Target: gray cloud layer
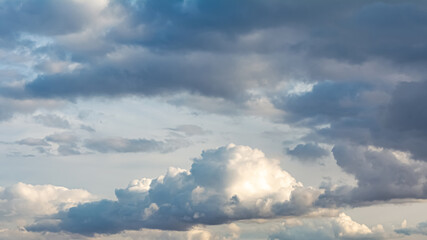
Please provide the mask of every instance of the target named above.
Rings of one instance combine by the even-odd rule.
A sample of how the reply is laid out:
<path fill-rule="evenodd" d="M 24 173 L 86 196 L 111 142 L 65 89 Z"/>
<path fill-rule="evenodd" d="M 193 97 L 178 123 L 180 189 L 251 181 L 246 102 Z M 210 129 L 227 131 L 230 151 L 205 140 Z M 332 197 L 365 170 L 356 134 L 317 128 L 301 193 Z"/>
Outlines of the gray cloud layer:
<path fill-rule="evenodd" d="M 58 145 L 56 150 L 59 155 L 76 155 L 84 153 L 88 153 L 84 149 L 92 150 L 101 153 L 107 153 L 116 152 L 120 153 L 145 152 L 154 152 L 167 153 L 175 151 L 180 148 L 186 147 L 190 145 L 190 142 L 182 138 L 167 139 L 162 141 L 151 139 L 140 138 L 134 139 L 117 137 L 101 138 L 92 137 L 85 140 L 80 139 L 78 136 L 70 132 L 62 132 L 60 133 L 55 133 L 42 138 L 25 138 L 18 141 L 14 142 L 16 144 L 34 147 L 41 153 L 46 153 L 54 151 L 51 144 Z"/>
<path fill-rule="evenodd" d="M 73 98 L 79 96 L 120 96 L 130 94 L 149 96 L 186 91 L 193 94 L 244 102 L 253 97 L 251 90 L 261 88 L 274 89 L 282 79 L 296 78 L 319 83 L 307 94 L 292 96 L 274 93 L 273 98 L 276 108 L 286 111 L 287 115 L 286 121 L 310 126 L 327 123 L 331 124 L 331 128 L 315 131 L 320 141 L 332 142 L 336 139 L 343 139 L 365 145 L 369 144 L 411 152 L 416 159 L 425 159 L 427 146 L 424 120 L 426 116 L 424 108 L 426 83 L 421 80 L 426 71 L 422 66 L 425 61 L 425 36 L 423 27 L 426 20 L 426 5 L 418 1 L 394 1 L 384 2 L 371 0 L 344 3 L 334 0 L 319 2 L 313 1 L 246 1 L 243 5 L 233 1 L 146 1 L 142 2 L 122 1 L 112 1 L 109 5 L 89 8 L 76 16 L 80 20 L 73 23 L 71 13 L 59 21 L 52 21 L 49 31 L 40 28 L 26 28 L 25 21 L 40 23 L 39 16 L 34 20 L 29 13 L 43 7 L 43 17 L 52 18 L 65 7 L 46 0 L 36 6 L 30 2 L 3 1 L 6 10 L 20 9 L 19 14 L 11 15 L 5 11 L 1 13 L 3 18 L 16 18 L 15 25 L 2 25 L 3 33 L 26 32 L 52 37 L 54 42 L 34 51 L 49 55 L 51 60 L 79 64 L 74 70 L 54 73 L 41 73 L 32 81 L 25 84 L 23 96 L 34 96 L 47 98 Z M 98 45 L 82 44 L 90 40 L 82 32 L 91 30 Z M 83 8 L 83 3 L 67 2 L 66 6 L 72 10 Z M 110 24 L 102 25 L 97 19 L 110 20 Z M 78 47 L 72 42 L 83 42 Z"/>
<path fill-rule="evenodd" d="M 318 159 L 329 155 L 329 151 L 321 147 L 317 144 L 312 143 L 308 143 L 306 144 L 299 144 L 292 149 L 288 148 L 286 151 L 286 153 L 304 162 L 312 162 L 318 160 Z"/>
<path fill-rule="evenodd" d="M 161 152 L 165 153 L 174 151 L 181 147 L 188 146 L 188 142 L 184 140 L 175 139 L 171 139 L 163 141 L 158 141 L 150 139 L 136 139 L 114 138 L 105 138 L 101 139 L 90 139 L 86 140 L 85 145 L 86 148 L 97 151 L 102 153 L 113 152 Z"/>
<path fill-rule="evenodd" d="M 222 97 L 235 100 L 247 96 L 248 90 L 266 85 L 274 85 L 276 81 L 291 72 L 294 77 L 303 72 L 311 80 L 341 80 L 330 69 L 330 64 L 325 68 L 325 58 L 355 64 L 386 59 L 395 64 L 404 64 L 416 72 L 423 71 L 419 66 L 425 59 L 423 25 L 427 20 L 425 16 L 426 6 L 418 1 L 386 2 L 370 0 L 343 3 L 336 0 L 330 0 L 319 3 L 315 1 L 247 1 L 243 4 L 236 1 L 146 1 L 142 2 L 126 1 L 111 1 L 109 5 L 97 8 L 81 2 L 67 1 L 61 4 L 46 0 L 37 4 L 27 1 L 4 1 L 0 19 L 7 19 L 15 24 L 3 24 L 0 29 L 7 36 L 25 33 L 52 37 L 57 41 L 36 51 L 51 55 L 52 60 L 70 61 L 82 64 L 83 68 L 67 73 L 41 74 L 33 82 L 26 84 L 26 90 L 35 96 L 50 97 L 61 97 L 134 94 L 149 95 L 180 91 L 187 91 L 204 95 Z M 262 60 L 268 67 L 268 71 L 254 71 L 241 75 L 240 69 L 251 66 L 250 58 Z M 92 43 L 79 46 L 70 43 L 75 42 L 98 41 L 97 45 Z M 84 31 L 91 31 L 94 36 L 82 39 Z M 110 20 L 110 25 L 104 26 L 97 19 Z M 42 12 L 32 16 L 31 12 Z M 358 76 L 345 76 L 353 79 Z"/>
<path fill-rule="evenodd" d="M 48 127 L 51 127 L 62 128 L 66 129 L 70 128 L 70 123 L 65 119 L 61 117 L 54 114 L 47 114 L 45 115 L 36 115 L 34 118 L 36 121 Z"/>
<path fill-rule="evenodd" d="M 427 154 L 426 149 L 427 143 L 425 122 L 426 112 L 424 105 L 427 96 L 424 91 L 427 86 L 425 82 L 400 83 L 392 90 L 365 83 L 347 83 L 323 82 L 314 86 L 312 91 L 299 95 L 285 96 L 275 102 L 276 106 L 288 112 L 286 120 L 301 125 L 312 127 L 315 132 L 306 139 L 334 143 L 346 141 L 354 144 L 373 145 L 405 151 L 412 153 L 414 158 L 421 160 L 427 160 Z M 329 123 L 330 127 L 318 129 L 313 127 Z"/>

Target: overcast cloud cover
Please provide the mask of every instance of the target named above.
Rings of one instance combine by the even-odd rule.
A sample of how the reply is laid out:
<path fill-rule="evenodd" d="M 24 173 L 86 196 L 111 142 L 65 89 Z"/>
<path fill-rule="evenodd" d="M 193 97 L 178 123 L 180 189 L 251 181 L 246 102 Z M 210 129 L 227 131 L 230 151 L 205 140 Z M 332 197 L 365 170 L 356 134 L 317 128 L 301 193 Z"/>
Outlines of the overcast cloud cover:
<path fill-rule="evenodd" d="M 0 0 L 0 147 L 2 168 L 0 177 L 0 238 L 9 239 L 129 238 L 214 239 L 252 238 L 257 239 L 371 239 L 421 239 L 426 236 L 425 218 L 427 191 L 427 32 L 427 2 L 412 0 L 377 1 L 309 0 L 142 0 L 62 0 Z M 384 212 L 384 216 L 363 217 L 356 209 L 367 208 L 377 209 L 391 203 L 402 209 L 416 203 L 420 214 L 406 215 Z M 263 222 L 259 235 L 250 231 Z M 348 210 L 355 211 L 355 216 L 348 215 Z M 373 221 L 366 225 L 360 219 Z"/>

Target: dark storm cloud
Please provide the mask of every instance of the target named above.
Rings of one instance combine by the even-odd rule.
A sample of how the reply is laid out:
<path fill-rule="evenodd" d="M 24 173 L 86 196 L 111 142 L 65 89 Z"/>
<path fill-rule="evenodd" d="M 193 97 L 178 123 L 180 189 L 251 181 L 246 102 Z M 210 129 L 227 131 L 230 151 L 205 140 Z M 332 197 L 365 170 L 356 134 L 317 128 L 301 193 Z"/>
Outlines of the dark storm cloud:
<path fill-rule="evenodd" d="M 253 85 L 253 81 L 243 81 L 243 79 L 233 79 L 237 75 L 233 72 L 238 60 L 233 56 L 222 58 L 216 55 L 203 53 L 185 54 L 167 54 L 157 55 L 141 49 L 124 48 L 117 51 L 117 60 L 112 58 L 102 61 L 89 69 L 77 70 L 71 73 L 40 76 L 32 82 L 26 85 L 26 90 L 35 96 L 42 97 L 48 97 L 65 98 L 77 96 L 106 95 L 122 95 L 131 94 L 152 96 L 157 94 L 161 95 L 170 92 L 188 91 L 209 96 L 218 96 L 233 99 L 237 99 L 246 96 L 241 90 Z"/>
<path fill-rule="evenodd" d="M 425 41 L 426 5 L 416 1 L 390 1 L 386 3 L 377 1 L 342 2 L 337 0 L 323 1 L 259 1 L 253 0 L 242 3 L 238 1 L 112 1 L 105 11 L 113 18 L 119 13 L 123 16 L 119 22 L 108 27 L 108 31 L 100 33 L 94 40 L 100 43 L 86 49 L 67 46 L 66 36 L 58 46 L 68 51 L 70 57 L 86 67 L 69 73 L 39 75 L 34 81 L 26 85 L 26 89 L 32 96 L 66 98 L 80 96 L 137 94 L 147 96 L 184 91 L 205 95 L 243 101 L 249 90 L 262 86 L 274 86 L 283 75 L 303 72 L 309 76 L 309 81 L 338 80 L 333 74 L 322 72 L 314 67 L 307 68 L 306 66 L 320 64 L 316 61 L 327 59 L 353 63 L 361 63 L 366 61 L 387 59 L 395 64 L 404 64 L 403 69 L 411 67 L 414 72 L 424 71 L 417 63 L 425 61 Z M 239 75 L 239 66 L 246 66 L 241 61 L 255 56 L 260 57 L 260 61 L 270 64 L 268 71 L 256 74 Z M 109 58 L 127 47 L 136 54 L 125 53 L 114 61 Z M 76 23 L 77 27 L 69 27 L 70 31 L 76 32 L 80 25 Z"/>
<path fill-rule="evenodd" d="M 322 124 L 348 117 L 353 117 L 363 110 L 363 107 L 358 104 L 359 93 L 368 88 L 367 84 L 359 83 L 347 83 L 325 82 L 314 85 L 312 91 L 299 95 L 289 95 L 283 98 L 276 100 L 275 105 L 288 113 L 287 120 L 297 122 L 303 120 L 308 120 L 310 124 Z"/>
<path fill-rule="evenodd" d="M 427 161 L 427 82 L 413 82 L 409 83 L 402 83 L 397 86 L 395 91 L 393 92 L 390 104 L 387 105 L 381 118 L 382 129 L 381 136 L 376 136 L 377 140 L 375 143 L 379 145 L 411 152 L 416 159 Z"/>
<path fill-rule="evenodd" d="M 326 21 L 328 17 L 333 18 L 338 17 L 338 10 L 347 11 L 353 7 L 361 4 L 357 3 L 344 6 L 336 1 L 330 1 L 326 4 L 315 1 L 298 2 L 292 1 L 260 1 L 252 0 L 242 3 L 238 1 L 172 1 L 150 1 L 141 2 L 123 2 L 126 10 L 129 14 L 129 27 L 143 26 L 149 30 L 140 34 L 130 35 L 125 34 L 118 29 L 112 30 L 110 36 L 126 43 L 146 45 L 159 48 L 174 49 L 222 50 L 226 49 L 230 50 L 229 45 L 233 43 L 239 35 L 256 30 L 265 29 L 289 25 L 298 25 L 303 26 Z"/>
<path fill-rule="evenodd" d="M 409 82 L 405 83 L 402 83 L 396 87 L 396 89 L 392 96 L 391 102 L 387 107 L 384 118 L 386 126 L 387 126 L 394 130 L 403 132 L 406 131 L 420 131 L 426 133 L 427 129 L 427 91 L 427 82 Z"/>
<path fill-rule="evenodd" d="M 286 153 L 298 159 L 303 162 L 313 162 L 320 158 L 324 157 L 329 155 L 329 151 L 321 147 L 317 144 L 313 143 L 309 143 L 305 144 L 299 144 L 292 149 L 288 148 L 286 149 Z"/>
<path fill-rule="evenodd" d="M 111 37 L 126 43 L 152 46 L 157 48 L 176 49 L 196 49 L 205 50 L 238 49 L 229 47 L 240 35 L 262 29 L 282 27 L 296 28 L 306 33 L 310 38 L 292 45 L 292 50 L 299 51 L 308 51 L 311 55 L 349 60 L 361 60 L 373 56 L 392 58 L 399 60 L 411 60 L 425 59 L 425 48 L 424 41 L 427 35 L 418 30 L 424 29 L 427 21 L 426 12 L 426 5 L 417 1 L 390 1 L 386 3 L 381 1 L 361 1 L 343 2 L 338 0 L 318 1 L 279 1 L 275 0 L 265 1 L 250 0 L 243 3 L 235 0 L 229 1 L 222 0 L 218 1 L 211 0 L 205 1 L 157 1 L 151 0 L 142 2 L 124 2 L 125 8 L 130 15 L 128 27 L 142 26 L 147 30 L 140 34 L 132 35 L 122 33 L 119 29 L 110 32 Z M 249 51 L 257 49 L 254 45 Z"/>
<path fill-rule="evenodd" d="M 362 145 L 372 145 L 410 152 L 415 159 L 427 161 L 427 136 L 426 132 L 427 108 L 425 104 L 427 100 L 427 82 L 413 82 L 397 84 L 394 90 L 382 89 L 381 86 L 369 85 L 365 83 L 351 83 L 321 82 L 314 86 L 312 91 L 298 95 L 288 95 L 275 101 L 277 107 L 283 109 L 287 114 L 286 121 L 290 121 L 296 124 L 313 128 L 313 133 L 304 138 L 308 141 L 314 141 L 327 142 L 333 144 L 347 142 Z M 330 124 L 330 127 L 314 128 L 323 124 Z"/>
<path fill-rule="evenodd" d="M 332 188 L 326 186 L 326 192 L 319 197 L 318 204 L 322 206 L 359 206 L 375 204 L 379 202 L 389 201 L 395 199 L 423 199 L 427 198 L 427 190 L 426 177 L 427 164 L 408 159 L 403 155 L 399 156 L 389 150 L 371 149 L 365 147 L 361 147 L 344 145 L 336 145 L 332 151 L 336 160 L 338 165 L 346 172 L 354 176 L 357 181 L 357 187 L 347 186 L 340 186 Z"/>

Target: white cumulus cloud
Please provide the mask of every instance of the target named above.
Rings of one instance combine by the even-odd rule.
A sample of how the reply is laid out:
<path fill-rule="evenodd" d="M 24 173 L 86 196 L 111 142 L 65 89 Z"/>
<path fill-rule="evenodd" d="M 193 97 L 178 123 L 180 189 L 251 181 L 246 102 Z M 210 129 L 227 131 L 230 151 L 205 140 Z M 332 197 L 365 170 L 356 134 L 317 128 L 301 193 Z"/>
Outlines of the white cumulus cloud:
<path fill-rule="evenodd" d="M 127 230 L 136 230 L 144 228 L 171 230 L 186 230 L 200 224 L 211 225 L 221 224 L 246 219 L 272 218 L 283 216 L 307 215 L 314 209 L 313 204 L 321 192 L 312 188 L 307 188 L 297 181 L 288 173 L 280 168 L 279 162 L 268 158 L 259 150 L 244 146 L 238 146 L 231 144 L 217 149 L 204 151 L 200 158 L 195 159 L 190 170 L 175 168 L 169 168 L 166 174 L 153 179 L 144 178 L 132 181 L 126 189 L 116 189 L 117 201 L 104 200 L 80 205 L 26 227 L 31 231 L 63 231 L 88 235 L 99 233 L 111 234 Z M 52 223 L 52 219 L 58 220 Z"/>

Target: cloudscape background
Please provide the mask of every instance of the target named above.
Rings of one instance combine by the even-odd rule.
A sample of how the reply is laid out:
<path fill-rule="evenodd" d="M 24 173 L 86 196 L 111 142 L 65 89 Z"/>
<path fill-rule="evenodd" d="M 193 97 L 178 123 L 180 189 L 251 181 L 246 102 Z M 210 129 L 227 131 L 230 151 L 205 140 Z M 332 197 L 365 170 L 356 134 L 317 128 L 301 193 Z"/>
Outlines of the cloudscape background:
<path fill-rule="evenodd" d="M 306 239 L 335 240 L 364 239 L 427 239 L 427 21 L 427 3 L 415 0 L 359 1 L 327 0 L 137 0 L 0 0 L 0 201 L 0 239 Z"/>

